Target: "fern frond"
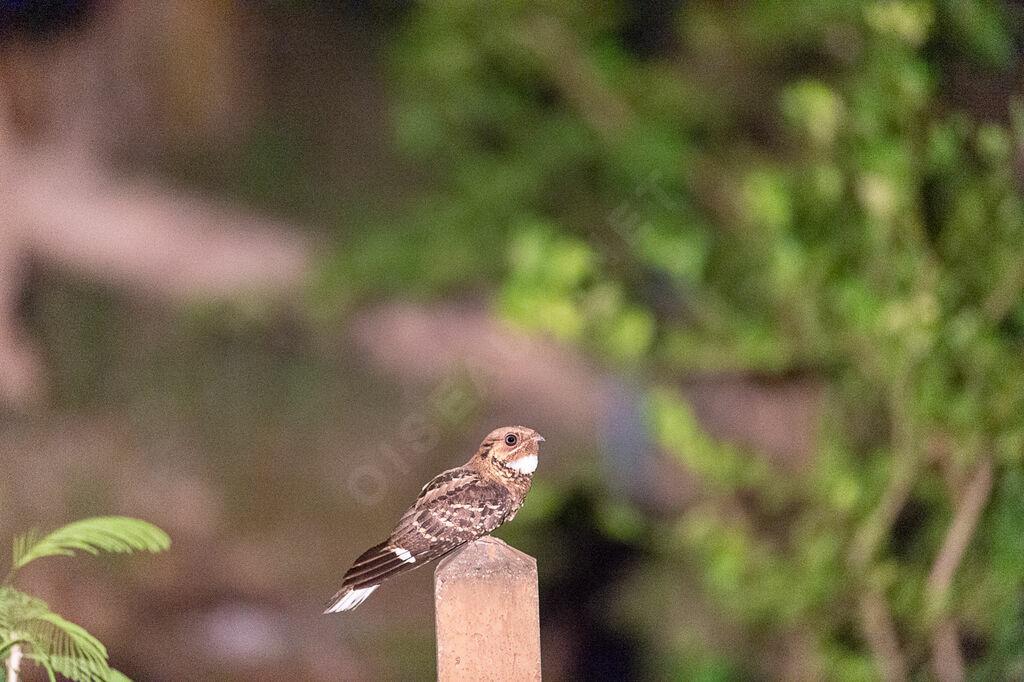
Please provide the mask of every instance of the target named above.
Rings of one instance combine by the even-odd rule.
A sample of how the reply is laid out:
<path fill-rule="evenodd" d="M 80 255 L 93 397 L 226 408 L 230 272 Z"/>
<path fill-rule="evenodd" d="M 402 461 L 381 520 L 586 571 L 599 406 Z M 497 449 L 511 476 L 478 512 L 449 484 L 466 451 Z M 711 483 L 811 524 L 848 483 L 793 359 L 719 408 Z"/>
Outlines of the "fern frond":
<path fill-rule="evenodd" d="M 48 611 L 29 620 L 19 623 L 19 638 L 25 650 L 25 657 L 43 667 L 51 678 L 56 673 L 74 680 L 85 682 L 107 682 L 124 680 L 124 676 L 109 667 L 106 650 L 102 643 L 80 626 L 65 619 L 54 613 Z"/>
<path fill-rule="evenodd" d="M 34 653 L 44 653 L 55 656 L 78 660 L 97 668 L 107 668 L 107 650 L 103 644 L 79 625 L 75 624 L 52 612 L 48 612 L 22 625 L 34 643 Z"/>
<path fill-rule="evenodd" d="M 4 636 L 13 637 L 13 633 L 22 633 L 24 624 L 51 612 L 49 606 L 41 600 L 11 587 L 0 587 L 0 631 Z"/>
<path fill-rule="evenodd" d="M 15 538 L 14 545 L 12 573 L 32 561 L 42 557 L 60 555 L 73 555 L 76 550 L 96 554 L 101 551 L 126 553 L 138 550 L 156 552 L 168 549 L 170 545 L 170 537 L 163 531 L 150 523 L 127 517 L 96 517 L 71 523 L 41 537 L 37 533 L 31 532 Z"/>
<path fill-rule="evenodd" d="M 52 612 L 45 602 L 15 589 L 10 583 L 17 570 L 37 558 L 58 555 L 73 555 L 77 550 L 97 554 L 102 551 L 124 553 L 140 550 L 155 552 L 170 548 L 170 539 L 162 530 L 146 522 L 126 517 L 98 517 L 71 523 L 45 535 L 32 531 L 15 538 L 11 572 L 0 586 L 0 662 L 7 656 L 16 644 L 24 653 L 24 658 L 33 661 L 45 670 L 50 680 L 55 682 L 58 675 L 80 682 L 131 682 L 125 675 L 109 667 L 105 645 L 80 626 Z"/>
<path fill-rule="evenodd" d="M 108 666 L 97 668 L 88 665 L 84 665 L 82 661 L 73 658 L 33 653 L 27 653 L 24 658 L 32 661 L 46 670 L 51 680 L 55 680 L 55 674 L 79 682 L 132 682 L 127 676 Z"/>
<path fill-rule="evenodd" d="M 50 611 L 45 602 L 9 587 L 0 588 L 0 633 L 6 640 L 0 644 L 0 660 L 4 659 L 14 644 L 20 644 L 24 652 L 25 659 L 31 660 L 45 669 L 50 679 L 55 679 L 55 674 L 85 682 L 124 682 L 127 678 L 109 667 L 106 650 L 102 643 L 80 626 Z"/>

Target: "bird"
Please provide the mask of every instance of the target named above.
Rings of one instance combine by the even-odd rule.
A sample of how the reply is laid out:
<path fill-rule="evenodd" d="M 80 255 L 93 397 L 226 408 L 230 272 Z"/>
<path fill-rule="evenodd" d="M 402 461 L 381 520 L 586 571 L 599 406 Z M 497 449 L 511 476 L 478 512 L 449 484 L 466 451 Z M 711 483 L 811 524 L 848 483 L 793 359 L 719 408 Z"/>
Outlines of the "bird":
<path fill-rule="evenodd" d="M 538 464 L 539 444 L 545 439 L 532 429 L 521 425 L 494 429 L 483 440 L 477 450 L 465 465 L 442 472 L 424 486 L 412 506 L 404 513 L 387 539 L 362 553 L 344 575 L 341 588 L 329 602 L 324 614 L 351 610 L 363 603 L 385 580 L 438 559 L 467 543 L 493 531 L 505 522 L 513 519 L 522 506 Z"/>

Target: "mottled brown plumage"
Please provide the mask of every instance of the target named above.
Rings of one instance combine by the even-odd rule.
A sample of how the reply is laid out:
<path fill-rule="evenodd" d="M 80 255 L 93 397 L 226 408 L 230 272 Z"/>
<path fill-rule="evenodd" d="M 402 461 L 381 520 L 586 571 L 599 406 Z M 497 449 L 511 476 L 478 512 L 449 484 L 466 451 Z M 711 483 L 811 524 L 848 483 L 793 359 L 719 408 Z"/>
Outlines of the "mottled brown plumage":
<path fill-rule="evenodd" d="M 342 587 L 332 600 L 325 613 L 351 610 L 363 602 L 382 581 L 437 559 L 466 543 L 492 531 L 515 516 L 530 488 L 533 473 L 537 465 L 539 442 L 544 439 L 532 429 L 517 426 L 495 429 L 483 440 L 478 450 L 465 465 L 443 472 L 425 485 L 414 504 L 403 515 L 387 540 L 371 548 L 358 557 L 343 579 Z"/>

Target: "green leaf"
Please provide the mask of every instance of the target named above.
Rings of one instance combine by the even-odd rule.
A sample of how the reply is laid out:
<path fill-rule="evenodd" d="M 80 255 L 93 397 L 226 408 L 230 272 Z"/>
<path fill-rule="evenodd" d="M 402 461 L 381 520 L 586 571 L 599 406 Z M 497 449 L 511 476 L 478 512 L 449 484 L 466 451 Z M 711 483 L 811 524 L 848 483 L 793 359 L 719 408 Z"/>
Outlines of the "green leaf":
<path fill-rule="evenodd" d="M 52 612 L 47 612 L 26 624 L 26 629 L 36 646 L 52 656 L 63 657 L 80 661 L 84 664 L 100 668 L 106 668 L 107 650 L 101 642 L 80 626 Z"/>
<path fill-rule="evenodd" d="M 48 605 L 43 601 L 9 586 L 0 588 L 0 632 L 6 636 L 13 639 L 15 633 L 23 634 L 24 624 L 50 612 Z"/>
<path fill-rule="evenodd" d="M 10 587 L 2 587 L 0 591 L 0 634 L 4 639 L 0 649 L 0 660 L 4 659 L 13 642 L 21 644 L 26 658 L 45 668 L 50 679 L 54 679 L 55 672 L 71 679 L 92 682 L 123 682 L 124 676 L 110 668 L 107 659 L 107 651 L 102 643 L 80 626 L 50 611 L 45 602 Z"/>
<path fill-rule="evenodd" d="M 112 668 L 108 668 L 109 672 L 107 680 L 110 682 L 131 682 L 130 678 L 119 671 Z"/>
<path fill-rule="evenodd" d="M 33 653 L 27 653 L 24 658 L 32 661 L 46 670 L 50 679 L 56 681 L 55 674 L 79 682 L 120 682 L 131 681 L 124 675 L 104 663 L 101 668 L 71 657 Z"/>
<path fill-rule="evenodd" d="M 170 548 L 170 538 L 165 532 L 153 525 L 140 520 L 124 517 L 98 517 L 70 523 L 41 538 L 33 532 L 14 538 L 13 572 L 37 558 L 59 555 L 73 556 L 75 549 L 97 555 L 100 551 L 127 553 L 138 550 L 157 552 Z"/>

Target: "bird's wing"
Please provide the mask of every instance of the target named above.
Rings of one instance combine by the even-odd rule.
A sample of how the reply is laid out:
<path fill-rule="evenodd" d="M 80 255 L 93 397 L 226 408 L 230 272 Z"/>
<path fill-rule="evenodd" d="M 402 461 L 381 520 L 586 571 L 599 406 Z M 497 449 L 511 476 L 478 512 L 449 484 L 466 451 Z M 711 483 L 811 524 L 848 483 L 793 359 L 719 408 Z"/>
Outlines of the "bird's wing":
<path fill-rule="evenodd" d="M 505 487 L 482 478 L 477 472 L 466 469 L 455 469 L 440 475 L 424 488 L 416 502 L 403 516 L 389 538 L 394 545 L 408 550 L 417 561 L 431 561 L 459 546 L 495 529 L 504 521 L 510 510 L 511 495 Z"/>
<path fill-rule="evenodd" d="M 477 472 L 466 468 L 457 468 L 438 475 L 423 488 L 415 503 L 402 517 L 388 540 L 364 552 L 345 575 L 341 589 L 332 601 L 327 612 L 345 610 L 356 607 L 384 580 L 402 572 L 421 566 L 498 527 L 505 519 L 510 509 L 510 494 L 503 486 L 483 479 Z"/>

